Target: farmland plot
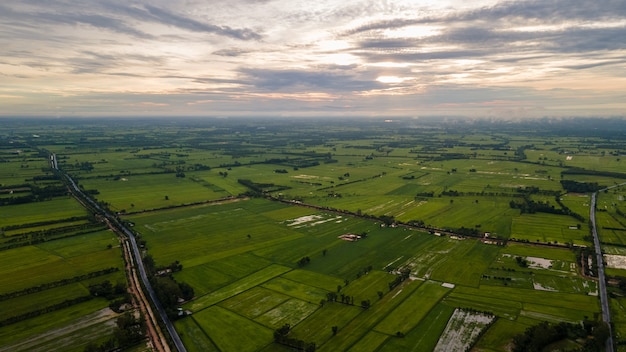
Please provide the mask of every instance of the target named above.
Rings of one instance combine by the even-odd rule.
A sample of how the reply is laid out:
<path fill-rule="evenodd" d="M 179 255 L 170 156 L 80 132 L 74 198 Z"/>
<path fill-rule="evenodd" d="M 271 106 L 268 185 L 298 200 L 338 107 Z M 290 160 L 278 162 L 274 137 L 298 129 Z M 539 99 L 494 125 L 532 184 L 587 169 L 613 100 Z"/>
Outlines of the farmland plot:
<path fill-rule="evenodd" d="M 495 316 L 491 314 L 475 312 L 460 309 L 456 309 L 449 321 L 434 350 L 435 352 L 460 351 L 466 351 L 473 345 L 480 334 L 495 320 Z"/>

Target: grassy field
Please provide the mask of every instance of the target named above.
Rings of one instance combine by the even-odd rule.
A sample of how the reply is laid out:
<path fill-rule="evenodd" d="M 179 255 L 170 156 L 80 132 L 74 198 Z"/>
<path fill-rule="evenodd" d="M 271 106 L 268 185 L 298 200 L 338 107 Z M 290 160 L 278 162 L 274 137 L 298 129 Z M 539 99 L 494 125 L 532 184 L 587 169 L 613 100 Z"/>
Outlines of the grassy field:
<path fill-rule="evenodd" d="M 428 313 L 450 290 L 437 283 L 426 282 L 415 290 L 412 295 L 403 302 L 383 320 L 375 327 L 376 331 L 390 335 L 394 335 L 398 332 L 405 334 L 417 325 Z"/>
<path fill-rule="evenodd" d="M 193 286 L 196 297 L 182 306 L 194 313 L 175 323 L 189 351 L 286 351 L 290 348 L 273 343 L 273 331 L 289 323 L 289 336 L 314 344 L 320 351 L 418 351 L 434 349 L 456 307 L 492 312 L 499 318 L 477 342 L 476 348 L 487 351 L 504 351 L 514 335 L 541 321 L 578 323 L 586 317 L 595 320 L 599 312 L 596 281 L 580 276 L 580 258 L 566 246 L 591 246 L 588 225 L 590 194 L 567 193 L 560 180 L 614 185 L 626 179 L 622 173 L 623 137 L 615 134 L 605 138 L 586 128 L 566 135 L 554 127 L 535 128 L 485 124 L 432 124 L 407 120 L 387 125 L 377 121 L 339 122 L 210 119 L 173 124 L 150 121 L 18 124 L 0 129 L 0 229 L 5 250 L 0 253 L 0 295 L 110 267 L 122 268 L 118 241 L 111 232 L 102 230 L 78 202 L 66 195 L 59 180 L 52 177 L 47 150 L 56 153 L 59 166 L 132 227 L 158 266 L 178 261 L 184 268 L 172 277 Z M 107 306 L 106 300 L 96 299 L 4 327 L 0 333 L 0 345 L 11 345 L 77 322 Z M 599 194 L 597 219 L 605 253 L 625 255 L 624 187 Z M 125 281 L 121 271 L 0 302 L 0 317 L 18 314 L 88 293 L 88 286 L 101 280 Z M 89 340 L 103 341 L 112 330 L 110 320 L 75 332 L 75 344 L 67 342 L 69 334 L 63 334 L 41 346 L 62 345 L 79 352 Z M 612 300 L 617 336 L 626 336 L 623 302 L 618 297 Z M 425 230 L 381 225 L 388 220 L 424 224 Z M 435 236 L 444 229 L 472 232 L 474 236 Z M 551 209 L 522 209 L 515 204 L 530 205 L 545 201 Z M 54 197 L 45 197 L 44 187 L 62 187 Z M 346 234 L 362 236 L 356 242 L 340 239 Z M 624 270 L 608 269 L 610 275 L 624 276 Z M 557 200 L 582 219 L 568 215 Z M 345 303 L 328 301 L 336 293 Z M 15 198 L 40 194 L 42 199 Z M 402 272 L 409 278 L 397 283 Z"/>
<path fill-rule="evenodd" d="M 66 219 L 74 217 L 79 217 L 87 215 L 86 211 L 73 199 L 69 198 L 59 198 L 42 202 L 16 205 L 8 207 L 3 207 L 3 211 L 0 214 L 0 228 L 8 226 L 12 226 L 36 223 L 40 222 Z"/>

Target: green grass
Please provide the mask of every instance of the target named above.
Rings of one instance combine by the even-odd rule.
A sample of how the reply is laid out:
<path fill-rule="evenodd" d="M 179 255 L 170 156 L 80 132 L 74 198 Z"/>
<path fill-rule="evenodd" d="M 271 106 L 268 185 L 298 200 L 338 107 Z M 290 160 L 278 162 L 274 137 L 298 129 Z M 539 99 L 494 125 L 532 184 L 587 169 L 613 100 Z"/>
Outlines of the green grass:
<path fill-rule="evenodd" d="M 270 266 L 262 269 L 244 278 L 206 295 L 200 297 L 187 304 L 187 307 L 193 311 L 198 312 L 224 300 L 261 284 L 292 269 L 278 265 L 270 265 Z"/>
<path fill-rule="evenodd" d="M 545 319 L 555 320 L 560 319 L 567 321 L 580 320 L 585 316 L 590 316 L 599 311 L 599 303 L 597 297 L 571 293 L 552 292 L 535 290 L 519 289 L 507 287 L 483 286 L 479 289 L 459 286 L 445 300 L 451 304 L 464 304 L 460 307 L 470 307 L 478 310 L 489 311 L 501 316 L 514 319 L 519 314 L 540 320 Z M 543 307 L 549 308 L 549 313 L 541 314 Z"/>
<path fill-rule="evenodd" d="M 0 263 L 0 293 L 12 292 L 46 283 L 76 276 L 112 267 L 122 267 L 121 255 L 118 248 L 108 249 L 103 246 L 98 250 L 85 250 L 85 253 L 65 258 L 53 253 L 34 246 L 27 246 L 3 251 Z M 76 243 L 77 239 L 69 238 L 56 241 L 67 241 L 71 243 Z"/>
<path fill-rule="evenodd" d="M 20 315 L 41 309 L 63 302 L 63 301 L 89 295 L 89 290 L 79 283 L 65 285 L 47 290 L 25 295 L 8 300 L 0 301 L 0 310 L 2 312 L 2 317 L 7 318 Z"/>
<path fill-rule="evenodd" d="M 368 309 L 359 314 L 358 318 L 352 320 L 345 326 L 340 328 L 338 333 L 321 348 L 322 351 L 342 351 L 350 348 L 361 340 L 366 334 L 372 330 L 375 325 L 383 319 L 414 292 L 419 286 L 419 282 L 404 281 L 391 292 L 386 292 L 382 299 L 376 301 L 372 300 L 372 306 Z"/>
<path fill-rule="evenodd" d="M 359 352 L 364 351 L 373 351 L 371 352 L 377 351 L 382 344 L 389 339 L 389 336 L 379 333 L 375 331 L 372 331 L 368 333 L 354 345 L 350 349 L 349 351 Z"/>
<path fill-rule="evenodd" d="M 437 280 L 470 286 L 478 286 L 482 272 L 489 266 L 496 256 L 499 250 L 498 246 L 483 244 L 479 241 L 471 240 L 464 240 L 462 244 L 457 245 L 454 249 L 442 257 L 446 261 L 441 261 L 434 266 L 430 277 Z"/>
<path fill-rule="evenodd" d="M 162 175 L 138 175 L 120 176 L 120 180 L 108 179 L 89 179 L 81 180 L 80 184 L 86 189 L 97 189 L 100 193 L 94 198 L 108 202 L 111 210 L 133 212 L 148 209 L 160 208 L 187 203 L 191 203 L 222 198 L 232 194 L 224 192 L 216 192 L 193 181 L 191 177 L 179 178 L 172 174 Z"/>
<path fill-rule="evenodd" d="M 488 351 L 503 351 L 507 349 L 513 336 L 524 332 L 528 325 L 522 324 L 506 319 L 498 319 L 485 333 L 479 340 L 475 346 L 478 349 Z"/>
<path fill-rule="evenodd" d="M 186 318 L 175 321 L 174 324 L 184 344 L 186 349 L 191 352 L 197 351 L 198 352 L 217 352 L 219 350 L 214 344 L 202 328 L 196 323 L 195 319 L 191 317 Z"/>
<path fill-rule="evenodd" d="M 7 345 L 15 343 L 46 332 L 51 330 L 61 328 L 65 326 L 74 326 L 82 319 L 80 318 L 95 312 L 108 306 L 108 301 L 101 299 L 94 299 L 89 301 L 78 304 L 59 310 L 3 327 L 0 331 L 0 345 Z"/>
<path fill-rule="evenodd" d="M 542 320 L 576 322 L 599 313 L 597 298 L 586 295 L 596 289 L 594 282 L 579 278 L 572 250 L 516 244 L 501 247 L 483 244 L 475 239 L 455 240 L 400 228 L 381 228 L 378 222 L 257 198 L 127 215 L 159 266 L 179 260 L 184 268 L 173 276 L 195 288 L 196 299 L 186 305 L 195 314 L 175 323 L 190 351 L 236 350 L 285 351 L 290 349 L 272 343 L 272 330 L 287 323 L 293 327 L 292 336 L 317 344 L 319 351 L 359 351 L 432 350 L 455 306 L 495 312 L 500 318 L 478 343 L 479 350 L 503 351 L 513 335 Z M 132 212 L 215 199 L 248 191 L 237 179 L 291 187 L 271 194 L 314 204 L 368 214 L 393 216 L 402 221 L 419 220 L 436 227 L 470 227 L 503 238 L 588 245 L 586 223 L 567 216 L 546 214 L 522 214 L 508 205 L 519 187 L 537 187 L 541 190 L 560 191 L 561 165 L 620 172 L 622 164 L 613 153 L 623 141 L 589 137 L 550 135 L 548 131 L 474 129 L 470 126 L 427 129 L 377 123 L 322 125 L 311 123 L 214 121 L 191 128 L 184 124 L 152 124 L 141 121 L 111 125 L 96 121 L 86 125 L 43 124 L 28 128 L 26 122 L 0 130 L 17 143 L 38 146 L 57 152 L 62 164 L 87 189 L 99 189 L 98 199 L 111 203 L 112 210 Z M 8 292 L 113 266 L 121 267 L 120 252 L 111 233 L 102 232 L 3 251 L 0 260 L 0 291 Z M 72 224 L 32 225 L 36 222 L 88 215 L 72 198 L 60 198 L 50 201 L 6 208 L 0 213 L 0 227 L 32 224 L 24 229 L 8 231 L 5 236 L 56 228 Z M 24 148 L 20 156 L 15 154 L 16 145 L 0 145 L 0 159 L 7 159 L 0 171 L 0 183 L 17 185 L 42 174 L 47 162 L 34 148 Z M 0 311 L 22 311 L 85 292 L 88 284 L 102 280 L 123 281 L 123 271 L 10 301 L 0 302 Z M 617 210 L 625 211 L 622 189 L 600 194 L 598 220 L 600 227 L 625 227 Z M 588 218 L 589 195 L 564 194 L 561 201 L 578 214 Z M 623 231 L 600 229 L 602 241 L 615 244 L 603 250 L 622 255 Z M 410 268 L 412 277 L 427 278 L 427 282 L 407 280 L 389 293 L 388 285 L 395 277 L 388 270 Z M 551 259 L 552 268 L 520 268 L 514 256 Z M 319 302 L 341 285 L 341 294 L 354 296 L 357 306 Z M 626 335 L 621 299 L 612 300 L 617 337 Z M 613 185 L 616 179 L 591 175 L 564 175 L 565 179 Z M 0 337 L 31 336 L 19 329 L 32 327 L 30 320 L 4 328 Z M 343 233 L 367 233 L 367 238 L 351 243 L 336 238 Z M 511 161 L 518 147 L 531 144 L 524 162 Z M 296 169 L 291 163 L 300 159 L 316 159 L 320 164 Z M 321 217 L 300 226 L 292 225 L 294 219 L 310 215 Z M 178 166 L 185 169 L 185 178 L 163 173 Z M 79 170 L 74 164 L 87 161 L 94 163 L 92 171 Z M 439 196 L 445 189 L 467 193 L 462 197 Z M 532 199 L 554 202 L 553 196 L 532 195 Z M 463 159 L 448 159 L 443 153 L 463 154 Z M 363 299 L 373 303 L 366 311 L 358 306 Z M 45 127 L 46 132 L 39 140 L 30 137 Z M 312 262 L 298 267 L 297 261 L 306 256 Z M 443 281 L 458 285 L 452 290 L 440 286 Z M 91 333 L 83 330 L 76 339 L 81 342 Z M 608 269 L 607 273 L 623 275 L 624 270 Z M 65 319 L 61 314 L 51 313 L 51 319 Z M 192 171 L 199 164 L 211 170 Z M 433 192 L 433 197 L 415 196 L 424 192 Z M 398 330 L 406 334 L 404 338 L 394 337 Z M 569 229 L 581 222 L 581 230 Z M 340 327 L 334 336 L 331 326 Z M 68 348 L 78 350 L 80 342 Z M 89 314 L 88 308 L 76 314 Z"/>
<path fill-rule="evenodd" d="M 584 226 L 580 229 L 570 229 L 569 226 L 575 226 L 581 222 L 569 216 L 538 213 L 534 214 L 524 214 L 513 219 L 511 238 L 524 239 L 533 242 L 570 243 L 581 245 L 589 245 L 589 243 L 583 239 L 588 233 Z"/>
<path fill-rule="evenodd" d="M 339 331 L 353 319 L 357 317 L 364 310 L 360 307 L 347 305 L 339 303 L 328 303 L 316 311 L 307 318 L 292 329 L 292 333 L 294 337 L 308 342 L 313 342 L 318 346 L 322 345 L 333 338 L 332 330 L 332 326 L 338 326 Z"/>
<path fill-rule="evenodd" d="M 402 338 L 390 338 L 381 349 L 381 351 L 412 351 L 416 352 L 425 351 L 432 351 L 435 347 L 441 334 L 444 330 L 449 319 L 456 308 L 443 304 L 437 304 L 419 324 Z"/>
<path fill-rule="evenodd" d="M 405 334 L 415 327 L 444 296 L 450 292 L 450 289 L 442 287 L 440 283 L 427 281 L 422 284 L 414 293 L 403 302 L 374 328 L 375 330 L 389 335 L 394 335 L 398 332 Z"/>
<path fill-rule="evenodd" d="M 262 206 L 268 204 L 275 208 L 271 202 L 259 200 L 233 202 L 222 206 L 214 205 L 208 205 L 189 208 L 169 210 L 157 213 L 144 214 L 128 217 L 135 222 L 137 228 L 151 247 L 151 254 L 158 263 L 170 263 L 178 259 L 186 267 L 198 265 L 227 257 L 265 248 L 304 236 L 304 235 L 257 214 L 263 211 Z M 211 247 L 211 252 L 205 249 Z M 240 226 L 244 222 L 246 226 Z"/>
<path fill-rule="evenodd" d="M 293 327 L 308 317 L 318 309 L 319 309 L 320 305 L 311 303 L 297 299 L 290 299 L 259 316 L 254 320 L 272 329 L 277 329 L 287 324 Z"/>
<path fill-rule="evenodd" d="M 282 279 L 283 278 L 300 283 L 319 288 L 326 291 L 335 291 L 338 285 L 344 285 L 344 281 L 340 279 L 327 275 L 321 274 L 307 270 L 300 269 L 296 269 L 282 275 Z"/>
<path fill-rule="evenodd" d="M 237 313 L 250 319 L 254 319 L 290 299 L 288 295 L 284 295 L 258 286 L 251 289 L 220 303 L 221 306 Z"/>
<path fill-rule="evenodd" d="M 373 302 L 379 299 L 378 292 L 388 293 L 388 284 L 395 279 L 395 275 L 380 271 L 372 271 L 367 274 L 360 277 L 359 279 L 352 281 L 346 286 L 342 288 L 341 293 L 358 298 L 359 301 L 368 299 Z"/>
<path fill-rule="evenodd" d="M 297 282 L 280 277 L 278 277 L 262 284 L 262 287 L 273 290 L 310 303 L 319 303 L 321 300 L 326 298 L 326 294 L 328 291 L 322 289 Z"/>
<path fill-rule="evenodd" d="M 2 212 L 0 212 L 0 228 L 10 226 L 57 220 L 65 219 L 73 217 L 87 216 L 87 212 L 72 198 L 57 198 L 47 201 L 8 206 L 3 208 Z"/>
<path fill-rule="evenodd" d="M 557 248 L 551 247 L 535 246 L 517 243 L 509 242 L 506 247 L 502 248 L 501 253 L 505 254 L 509 254 L 513 256 L 521 256 L 526 257 L 528 256 L 545 258 L 553 260 L 558 260 L 562 261 L 573 262 L 576 260 L 574 252 L 572 250 L 565 248 Z"/>
<path fill-rule="evenodd" d="M 76 221 L 67 221 L 54 224 L 41 225 L 37 226 L 29 226 L 22 228 L 11 230 L 4 231 L 4 236 L 14 236 L 31 232 L 35 232 L 56 229 L 78 225 L 88 224 L 90 220 L 78 220 Z"/>
<path fill-rule="evenodd" d="M 273 331 L 261 325 L 218 306 L 212 306 L 198 313 L 194 313 L 192 317 L 198 325 L 209 337 L 218 349 L 224 351 L 256 351 L 273 342 Z"/>
<path fill-rule="evenodd" d="M 119 254 L 119 249 L 115 248 L 108 249 L 107 245 L 116 246 L 120 246 L 119 241 L 115 233 L 109 230 L 101 231 L 75 236 L 61 240 L 57 240 L 38 244 L 35 246 L 41 249 L 65 259 L 77 257 L 103 251 L 110 251 Z"/>

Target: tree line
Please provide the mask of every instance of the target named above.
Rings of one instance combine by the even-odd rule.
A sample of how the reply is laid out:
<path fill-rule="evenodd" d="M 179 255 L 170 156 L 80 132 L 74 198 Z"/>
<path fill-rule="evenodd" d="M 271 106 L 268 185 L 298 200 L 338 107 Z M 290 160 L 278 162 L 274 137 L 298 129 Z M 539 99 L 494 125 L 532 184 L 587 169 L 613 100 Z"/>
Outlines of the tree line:
<path fill-rule="evenodd" d="M 282 327 L 275 330 L 273 336 L 276 343 L 290 347 L 296 349 L 297 351 L 312 352 L 316 351 L 316 347 L 315 343 L 306 342 L 302 340 L 295 338 L 287 336 L 291 330 L 291 326 L 288 324 L 282 325 Z"/>
<path fill-rule="evenodd" d="M 609 328 L 607 324 L 603 322 L 591 321 L 585 319 L 582 325 L 562 322 L 557 324 L 553 323 L 543 322 L 537 325 L 527 328 L 524 332 L 514 336 L 513 340 L 514 346 L 512 352 L 527 352 L 542 351 L 546 347 L 554 343 L 567 339 L 584 341 L 579 348 L 569 351 L 588 352 L 596 352 L 604 350 L 605 343 L 609 335 Z"/>
<path fill-rule="evenodd" d="M 137 318 L 133 313 L 129 312 L 117 318 L 116 325 L 113 336 L 99 345 L 93 342 L 88 344 L 84 349 L 84 352 L 99 352 L 120 351 L 138 344 L 145 339 L 146 329 L 147 329 L 144 316 L 140 314 Z"/>
<path fill-rule="evenodd" d="M 31 287 L 24 289 L 3 294 L 0 294 L 0 301 L 2 301 L 50 289 L 93 278 L 109 274 L 120 270 L 116 267 L 111 267 L 106 269 L 91 272 L 86 274 L 74 276 L 75 277 L 55 281 Z"/>

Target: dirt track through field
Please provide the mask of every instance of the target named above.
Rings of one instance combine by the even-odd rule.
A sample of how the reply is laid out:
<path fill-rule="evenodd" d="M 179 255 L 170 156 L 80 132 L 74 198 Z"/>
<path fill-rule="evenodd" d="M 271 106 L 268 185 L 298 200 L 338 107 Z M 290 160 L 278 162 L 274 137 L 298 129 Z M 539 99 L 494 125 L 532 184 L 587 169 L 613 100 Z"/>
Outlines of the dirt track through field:
<path fill-rule="evenodd" d="M 141 312 L 146 322 L 147 330 L 147 334 L 149 345 L 154 351 L 163 352 L 170 352 L 170 350 L 166 340 L 158 324 L 146 297 L 141 289 L 137 274 L 131 258 L 130 249 L 128 242 L 124 240 L 124 257 L 126 264 L 126 271 L 129 283 L 129 291 L 134 300 L 134 304 Z"/>

